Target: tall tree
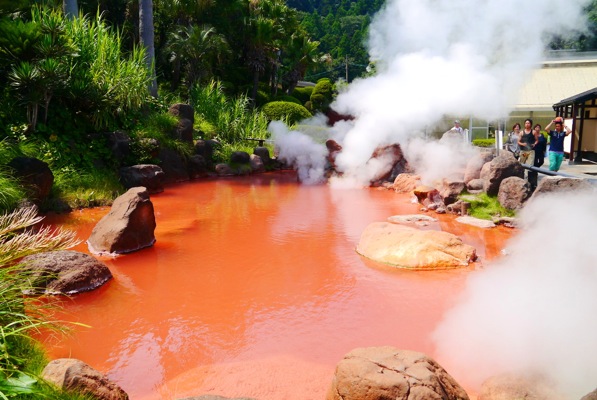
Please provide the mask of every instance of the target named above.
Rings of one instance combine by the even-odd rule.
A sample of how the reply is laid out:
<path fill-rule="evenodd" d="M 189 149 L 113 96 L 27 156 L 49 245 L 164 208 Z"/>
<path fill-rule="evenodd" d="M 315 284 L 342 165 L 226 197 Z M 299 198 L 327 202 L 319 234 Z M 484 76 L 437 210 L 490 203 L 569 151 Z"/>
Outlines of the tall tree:
<path fill-rule="evenodd" d="M 78 15 L 78 9 L 77 0 L 63 0 L 63 11 L 65 15 L 69 18 L 76 18 Z"/>
<path fill-rule="evenodd" d="M 149 85 L 149 92 L 153 97 L 157 98 L 158 96 L 157 82 L 155 70 L 155 59 L 154 36 L 153 11 L 153 0 L 139 0 L 139 32 L 141 45 L 146 49 L 146 61 L 151 74 L 151 79 Z"/>

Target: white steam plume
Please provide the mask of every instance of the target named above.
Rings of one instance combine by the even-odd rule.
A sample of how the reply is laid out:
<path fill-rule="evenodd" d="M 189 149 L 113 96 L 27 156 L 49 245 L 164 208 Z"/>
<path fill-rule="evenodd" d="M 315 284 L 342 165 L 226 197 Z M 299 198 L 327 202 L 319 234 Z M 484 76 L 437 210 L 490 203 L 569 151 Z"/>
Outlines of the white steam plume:
<path fill-rule="evenodd" d="M 300 181 L 306 184 L 314 184 L 322 182 L 326 160 L 326 148 L 313 140 L 310 136 L 298 131 L 290 131 L 284 123 L 280 121 L 275 121 L 269 124 L 268 130 L 272 133 L 272 137 L 275 142 L 279 159 L 296 168 L 298 172 L 298 177 Z"/>
<path fill-rule="evenodd" d="M 344 149 L 336 161 L 338 168 L 348 176 L 356 177 L 363 184 L 368 184 L 367 177 L 362 176 L 363 169 L 376 147 L 398 142 L 404 147 L 413 134 L 441 121 L 444 115 L 469 116 L 490 120 L 508 115 L 509 107 L 515 104 L 518 91 L 532 69 L 541 61 L 546 38 L 551 34 L 569 33 L 583 28 L 585 19 L 581 8 L 591 0 L 389 0 L 386 6 L 376 15 L 370 27 L 369 50 L 378 70 L 377 76 L 352 82 L 344 93 L 340 94 L 332 107 L 339 112 L 356 116 L 355 122 L 341 143 Z M 446 172 L 444 165 L 429 164 L 421 174 L 435 177 Z M 445 149 L 455 160 L 461 159 L 463 155 L 453 149 Z"/>
<path fill-rule="evenodd" d="M 554 381 L 567 398 L 579 398 L 595 389 L 597 374 L 597 247 L 594 239 L 597 234 L 597 211 L 595 207 L 595 193 L 577 193 L 564 196 L 539 198 L 527 205 L 520 215 L 524 228 L 508 245 L 509 255 L 471 275 L 459 302 L 447 312 L 432 336 L 436 345 L 438 361 L 458 380 L 465 384 L 478 385 L 486 378 L 502 373 L 540 373 Z"/>

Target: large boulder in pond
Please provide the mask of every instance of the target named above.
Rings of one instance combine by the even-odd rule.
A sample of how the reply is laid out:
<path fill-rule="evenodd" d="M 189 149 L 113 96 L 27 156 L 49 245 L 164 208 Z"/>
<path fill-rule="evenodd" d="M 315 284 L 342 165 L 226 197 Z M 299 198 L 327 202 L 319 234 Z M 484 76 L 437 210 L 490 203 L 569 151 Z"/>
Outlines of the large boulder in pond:
<path fill-rule="evenodd" d="M 42 372 L 42 378 L 58 387 L 60 389 L 88 395 L 92 398 L 107 400 L 128 400 L 128 395 L 122 388 L 102 374 L 87 364 L 79 360 L 71 358 L 62 358 L 51 361 Z"/>
<path fill-rule="evenodd" d="M 499 188 L 503 180 L 509 177 L 513 176 L 521 178 L 524 178 L 524 169 L 521 165 L 510 152 L 504 152 L 492 160 L 489 164 L 486 178 L 482 172 L 481 177 L 482 178 L 486 179 L 484 191 L 491 196 L 495 196 L 499 193 Z"/>
<path fill-rule="evenodd" d="M 97 254 L 119 254 L 132 252 L 153 245 L 155 241 L 154 233 L 156 225 L 153 205 L 150 200 L 148 191 L 143 186 L 130 189 L 115 200 L 109 213 L 100 220 L 93 229 L 90 237 L 87 242 L 90 252 Z"/>
<path fill-rule="evenodd" d="M 151 164 L 141 164 L 128 167 L 124 167 L 119 170 L 121 183 L 128 189 L 135 187 L 145 187 L 150 194 L 160 193 L 164 191 L 164 177 L 165 175 L 161 167 Z"/>
<path fill-rule="evenodd" d="M 440 400 L 468 400 L 468 395 L 464 390 L 448 373 L 445 369 L 434 360 L 422 353 L 385 346 L 386 347 L 356 348 L 344 356 L 343 360 L 338 363 L 332 383 L 325 400 L 384 400 L 388 399 L 399 400 L 435 399 Z"/>
<path fill-rule="evenodd" d="M 20 261 L 24 266 L 24 270 L 30 278 L 34 289 L 32 294 L 44 293 L 49 294 L 66 294 L 70 295 L 93 290 L 101 286 L 113 277 L 106 265 L 88 254 L 67 250 L 42 252 L 27 256 Z"/>
<path fill-rule="evenodd" d="M 15 157 L 7 164 L 12 170 L 15 177 L 22 183 L 26 190 L 27 197 L 37 204 L 41 204 L 50 194 L 54 179 L 54 177 L 47 163 L 35 158 L 29 157 Z"/>
<path fill-rule="evenodd" d="M 367 226 L 362 234 L 356 249 L 357 253 L 375 261 L 402 268 L 423 270 L 428 269 L 446 269 L 466 266 L 476 259 L 476 251 L 472 246 L 465 244 L 458 236 L 443 231 L 421 230 L 408 226 L 385 222 L 374 222 Z"/>

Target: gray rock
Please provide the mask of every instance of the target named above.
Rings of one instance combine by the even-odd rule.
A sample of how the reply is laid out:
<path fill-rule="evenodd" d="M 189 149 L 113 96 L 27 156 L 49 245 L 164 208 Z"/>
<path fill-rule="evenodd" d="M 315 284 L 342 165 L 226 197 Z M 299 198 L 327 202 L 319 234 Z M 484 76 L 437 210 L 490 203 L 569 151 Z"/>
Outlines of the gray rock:
<path fill-rule="evenodd" d="M 54 177 L 47 163 L 35 158 L 29 157 L 14 157 L 7 165 L 12 168 L 14 175 L 25 187 L 28 198 L 37 204 L 41 204 L 50 194 L 53 183 Z"/>
<path fill-rule="evenodd" d="M 524 177 L 524 169 L 518 161 L 509 152 L 505 152 L 493 159 L 489 164 L 489 169 L 487 172 L 487 176 L 484 189 L 487 194 L 493 196 L 497 195 L 502 181 L 507 178 L 512 176 L 522 178 Z"/>
<path fill-rule="evenodd" d="M 165 175 L 161 167 L 151 164 L 141 164 L 122 168 L 119 171 L 121 183 L 128 189 L 141 186 L 146 188 L 150 194 L 160 193 L 164 191 L 164 179 Z"/>
<path fill-rule="evenodd" d="M 532 191 L 530 183 L 526 180 L 519 177 L 509 177 L 504 179 L 500 185 L 498 195 L 498 201 L 504 208 L 512 210 L 517 210 L 521 209 L 530 196 Z"/>
<path fill-rule="evenodd" d="M 481 174 L 481 170 L 484 165 L 492 160 L 493 156 L 491 152 L 486 151 L 482 151 L 477 154 L 468 161 L 465 171 L 464 176 L 464 181 L 467 185 L 471 181 L 480 178 Z"/>
<path fill-rule="evenodd" d="M 93 290 L 101 286 L 113 277 L 106 265 L 88 254 L 68 250 L 37 253 L 23 258 L 21 262 L 24 266 L 24 270 L 29 274 L 34 288 L 33 294 L 43 293 L 48 294 L 75 294 Z"/>
<path fill-rule="evenodd" d="M 181 103 L 177 103 L 170 106 L 168 112 L 173 115 L 181 119 L 186 119 L 190 120 L 192 125 L 194 122 L 194 108 L 190 105 Z"/>
<path fill-rule="evenodd" d="M 230 157 L 230 162 L 233 164 L 249 164 L 250 162 L 250 155 L 247 153 L 243 151 L 233 151 Z"/>
<path fill-rule="evenodd" d="M 270 160 L 271 158 L 269 153 L 269 149 L 266 147 L 255 147 L 253 153 L 254 154 L 260 157 L 264 164 L 267 164 Z"/>
<path fill-rule="evenodd" d="M 254 172 L 265 172 L 265 166 L 261 158 L 261 157 L 258 156 L 254 154 L 250 154 L 250 162 L 251 170 Z"/>
<path fill-rule="evenodd" d="M 51 361 L 42 372 L 42 378 L 63 390 L 72 391 L 88 395 L 94 398 L 105 400 L 128 400 L 128 396 L 126 392 L 115 383 L 96 370 L 80 360 L 69 358 L 64 358 Z"/>
<path fill-rule="evenodd" d="M 156 225 L 153 205 L 150 200 L 148 191 L 143 187 L 138 187 L 130 189 L 115 200 L 109 213 L 100 220 L 93 229 L 90 237 L 87 242 L 89 250 L 95 254 L 121 254 L 135 251 L 153 245 L 155 241 L 154 233 Z"/>
<path fill-rule="evenodd" d="M 587 180 L 580 178 L 576 178 L 556 176 L 548 176 L 543 178 L 539 181 L 538 185 L 531 198 L 532 199 L 542 196 L 549 193 L 558 193 L 583 190 L 594 190 L 593 186 Z"/>

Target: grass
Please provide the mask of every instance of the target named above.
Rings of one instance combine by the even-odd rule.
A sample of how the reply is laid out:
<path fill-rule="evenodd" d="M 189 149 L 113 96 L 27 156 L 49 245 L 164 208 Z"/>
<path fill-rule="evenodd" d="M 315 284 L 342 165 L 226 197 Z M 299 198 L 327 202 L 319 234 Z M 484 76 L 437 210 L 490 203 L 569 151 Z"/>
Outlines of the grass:
<path fill-rule="evenodd" d="M 59 229 L 54 231 L 48 227 L 33 229 L 43 218 L 37 215 L 35 208 L 23 208 L 0 216 L 0 398 L 38 399 L 42 398 L 55 399 L 84 399 L 79 395 L 72 395 L 64 393 L 44 382 L 39 376 L 47 361 L 42 348 L 32 339 L 31 334 L 47 328 L 64 332 L 64 328 L 48 319 L 54 303 L 31 297 L 25 297 L 23 293 L 34 291 L 34 286 L 31 274 L 25 271 L 18 262 L 24 256 L 42 251 L 58 250 L 73 247 L 77 242 L 74 232 Z"/>
<path fill-rule="evenodd" d="M 478 194 L 464 194 L 460 196 L 460 199 L 471 204 L 470 215 L 476 218 L 490 220 L 502 216 L 511 217 L 515 216 L 515 212 L 507 209 L 502 206 L 501 205 L 496 197 L 490 196 L 485 193 Z"/>
<path fill-rule="evenodd" d="M 54 183 L 52 188 L 51 197 L 43 207 L 60 211 L 58 204 L 63 203 L 74 209 L 81 208 L 111 205 L 114 199 L 125 191 L 117 176 L 114 172 L 100 169 L 92 171 L 75 171 L 73 168 L 66 167 L 54 172 Z"/>

